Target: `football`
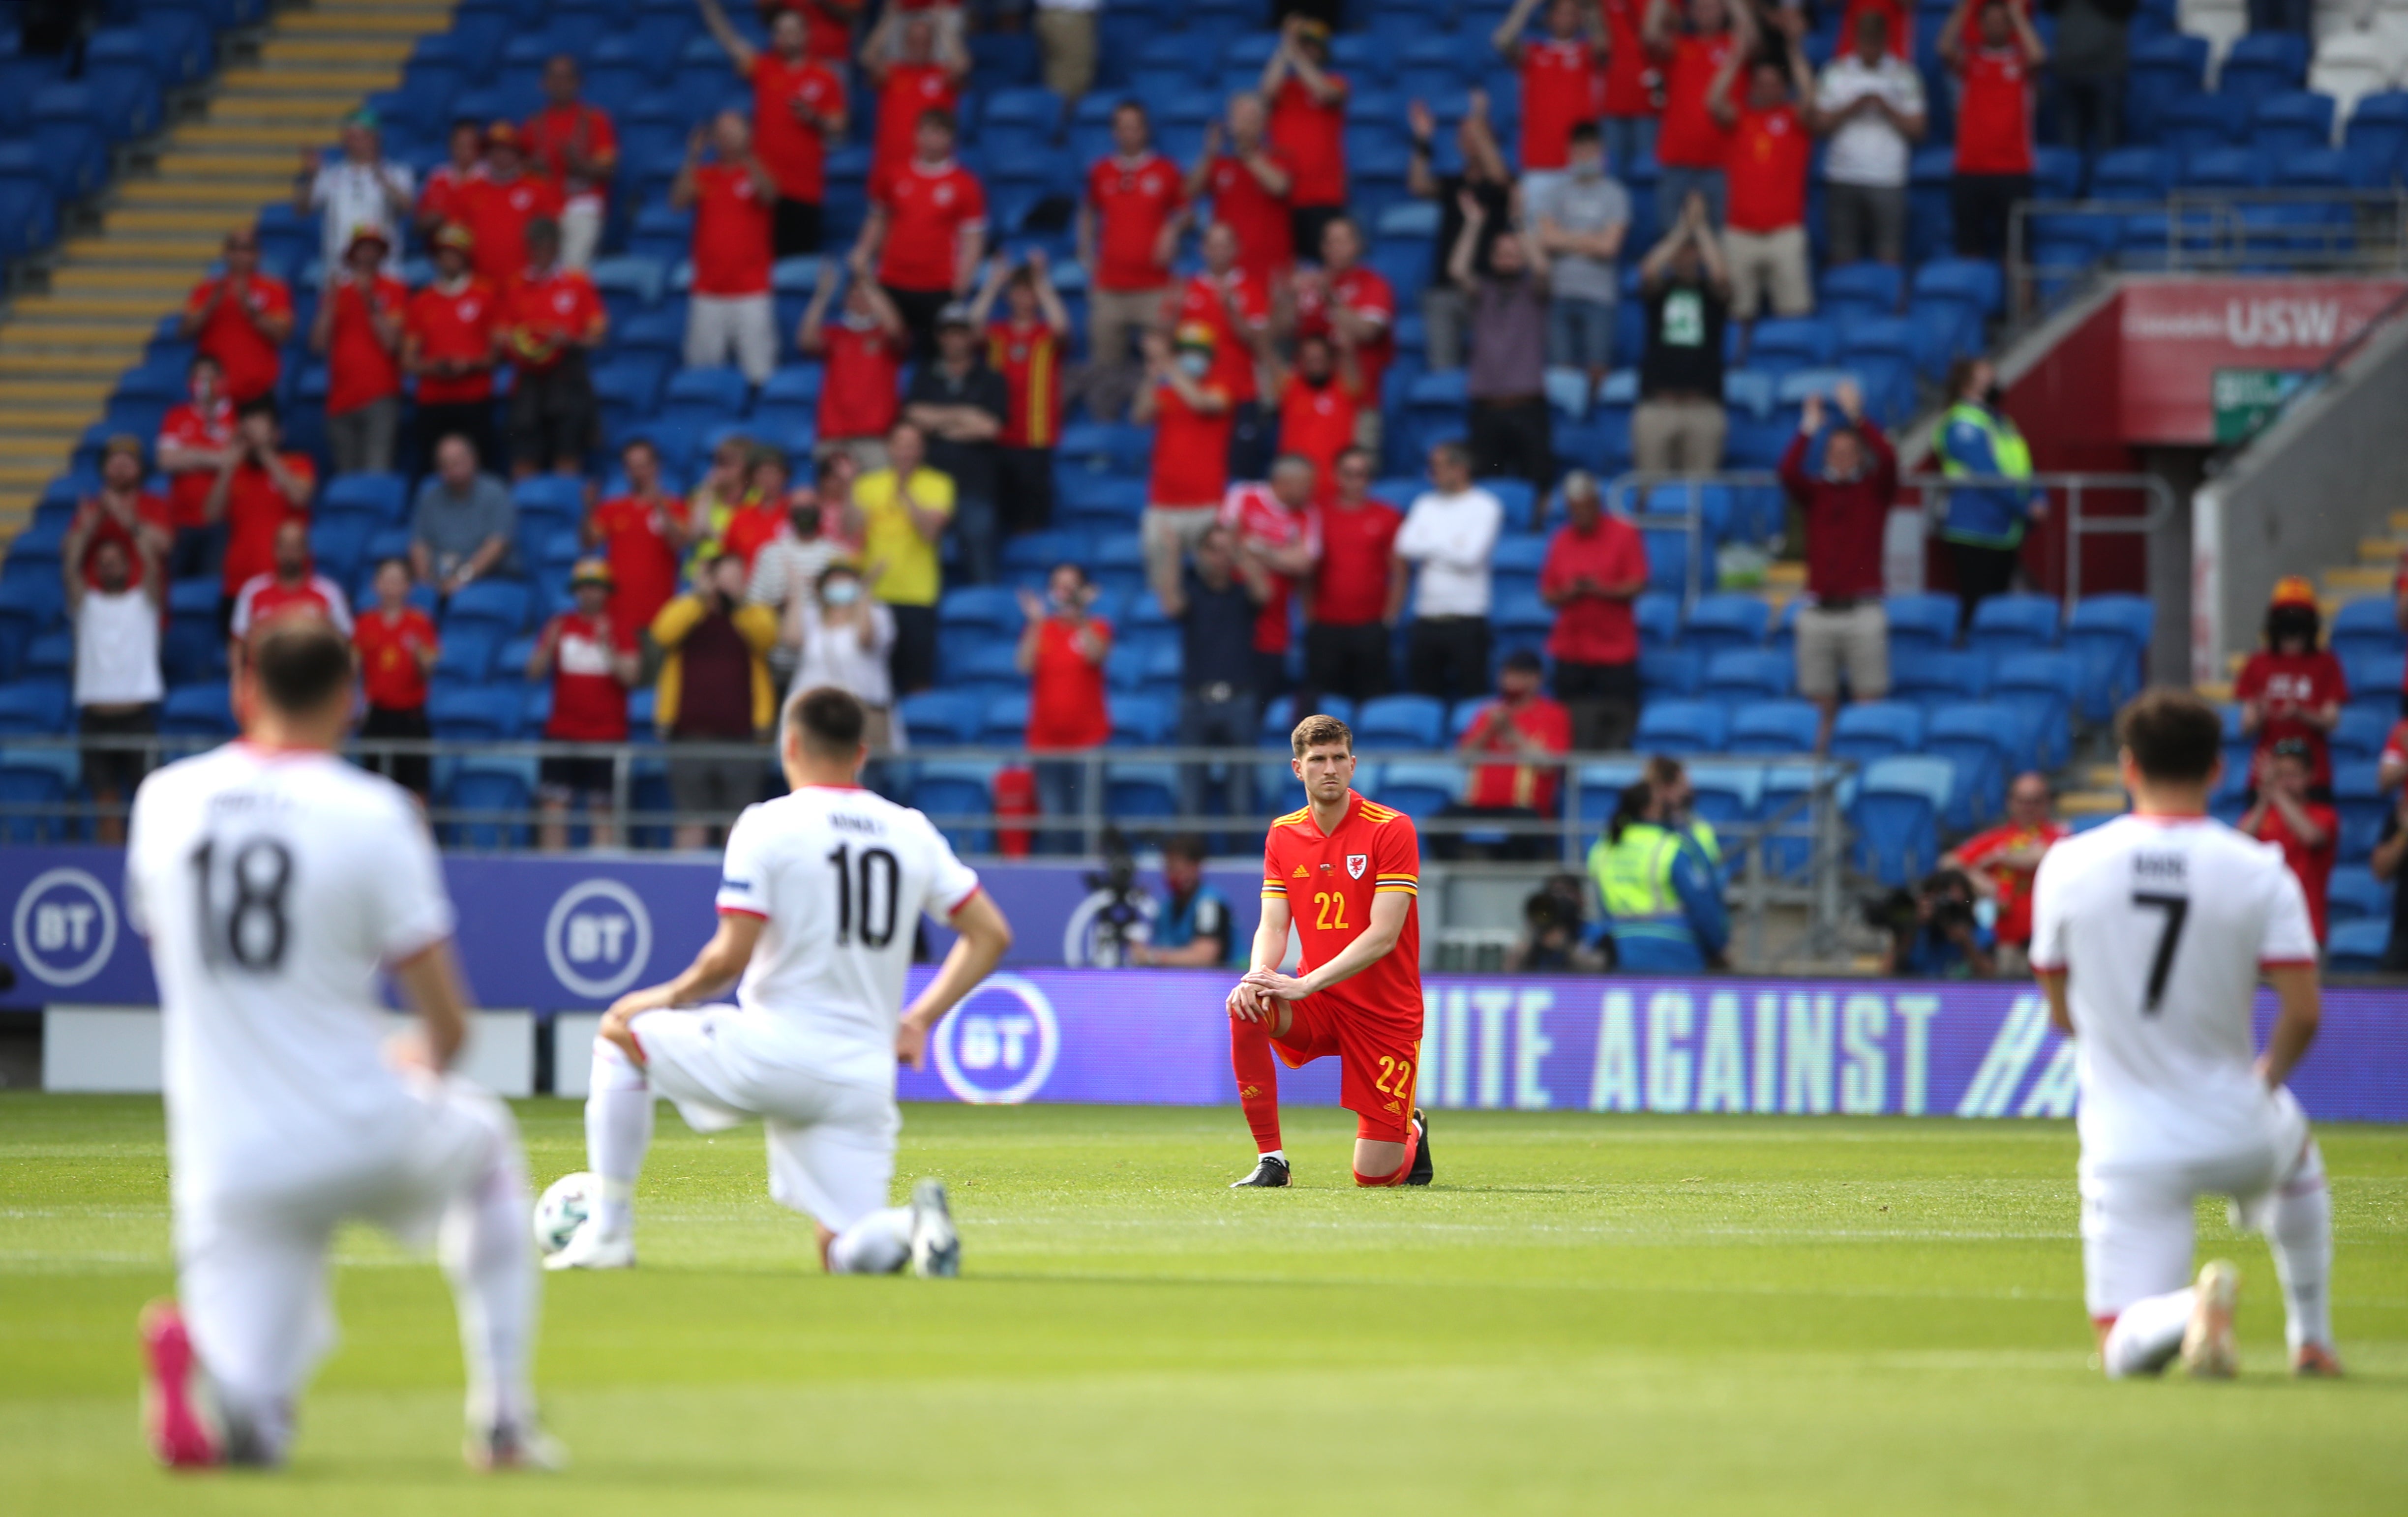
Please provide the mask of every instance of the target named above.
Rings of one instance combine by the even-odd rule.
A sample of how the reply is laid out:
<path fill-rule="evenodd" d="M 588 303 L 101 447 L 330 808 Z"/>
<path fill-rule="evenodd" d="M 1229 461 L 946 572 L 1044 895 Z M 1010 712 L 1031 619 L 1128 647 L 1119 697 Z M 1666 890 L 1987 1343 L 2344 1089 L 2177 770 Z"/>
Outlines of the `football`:
<path fill-rule="evenodd" d="M 561 1249 L 588 1216 L 598 1183 L 593 1173 L 581 1171 L 560 1177 L 546 1189 L 534 1206 L 532 1225 L 535 1239 L 542 1252 L 548 1256 Z"/>

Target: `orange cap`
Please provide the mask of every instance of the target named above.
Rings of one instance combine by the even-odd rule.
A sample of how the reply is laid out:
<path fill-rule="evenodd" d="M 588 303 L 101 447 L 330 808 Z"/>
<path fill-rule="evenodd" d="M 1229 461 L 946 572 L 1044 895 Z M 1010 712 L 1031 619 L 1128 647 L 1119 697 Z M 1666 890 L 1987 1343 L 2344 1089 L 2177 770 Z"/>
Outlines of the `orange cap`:
<path fill-rule="evenodd" d="M 2315 607 L 2317 603 L 2317 596 L 2312 582 L 2303 576 L 2286 576 L 2277 581 L 2272 594 L 2271 605 L 2275 607 L 2293 606 Z"/>

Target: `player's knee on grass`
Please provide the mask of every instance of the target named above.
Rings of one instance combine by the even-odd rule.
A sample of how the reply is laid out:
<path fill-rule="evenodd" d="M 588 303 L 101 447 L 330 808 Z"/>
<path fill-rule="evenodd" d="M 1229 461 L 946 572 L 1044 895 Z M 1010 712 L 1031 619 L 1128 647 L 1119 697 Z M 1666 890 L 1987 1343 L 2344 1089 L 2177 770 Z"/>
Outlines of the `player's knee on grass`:
<path fill-rule="evenodd" d="M 1410 1126 L 1403 1123 L 1393 1123 L 1383 1117 L 1359 1114 L 1354 1168 L 1355 1183 L 1363 1187 L 1383 1187 L 1399 1183 L 1412 1162 L 1409 1147 Z"/>

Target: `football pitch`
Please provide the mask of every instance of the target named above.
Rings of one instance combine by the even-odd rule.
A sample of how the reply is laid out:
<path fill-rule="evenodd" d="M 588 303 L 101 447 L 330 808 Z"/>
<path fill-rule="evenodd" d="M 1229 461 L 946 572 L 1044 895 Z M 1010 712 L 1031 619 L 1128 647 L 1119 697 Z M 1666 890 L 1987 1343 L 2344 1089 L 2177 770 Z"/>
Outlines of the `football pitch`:
<path fill-rule="evenodd" d="M 2297 1384 L 2283 1373 L 2280 1304 L 2267 1251 L 2201 1208 L 2202 1243 L 2243 1265 L 2244 1374 L 2237 1384 L 2105 1383 L 2091 1367 L 2075 1233 L 2074 1138 L 2068 1123 L 1436 1112 L 1434 1188 L 1358 1193 L 1346 1173 L 1352 1118 L 1326 1109 L 1287 1114 L 1295 1189 L 1229 1193 L 1250 1149 L 1235 1109 L 908 1107 L 900 1173 L 946 1177 L 966 1238 L 962 1281 L 822 1277 L 807 1224 L 767 1201 L 757 1132 L 695 1138 L 665 1109 L 641 1194 L 637 1272 L 548 1278 L 539 1376 L 549 1421 L 575 1456 L 565 1475 L 478 1479 L 459 1465 L 459 1361 L 448 1295 L 436 1270 L 362 1231 L 341 1239 L 335 1293 L 345 1338 L 305 1402 L 294 1464 L 282 1474 L 171 1478 L 149 1467 L 136 1433 L 135 1311 L 171 1284 L 163 1125 L 155 1099 L 0 1095 L 0 1510 L 26 1513 L 839 1513 L 1846 1511 L 2384 1512 L 2408 1511 L 2408 1128 L 2324 1127 L 2337 1203 L 2336 1322 L 2348 1381 Z M 580 1106 L 544 1099 L 518 1105 L 538 1184 L 583 1165 Z"/>

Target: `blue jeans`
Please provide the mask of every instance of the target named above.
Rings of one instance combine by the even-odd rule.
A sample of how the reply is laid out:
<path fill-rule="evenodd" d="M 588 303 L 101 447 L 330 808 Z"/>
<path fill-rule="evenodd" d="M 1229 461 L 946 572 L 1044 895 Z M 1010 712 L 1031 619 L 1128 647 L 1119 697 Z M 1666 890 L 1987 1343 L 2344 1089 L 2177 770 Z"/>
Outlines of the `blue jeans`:
<path fill-rule="evenodd" d="M 1622 117 L 1608 115 L 1600 121 L 1602 140 L 1608 155 L 1608 172 L 1627 181 L 1632 165 L 1642 156 L 1652 156 L 1656 139 L 1657 119 L 1653 116 Z"/>
<path fill-rule="evenodd" d="M 1182 696 L 1177 740 L 1182 747 L 1254 748 L 1258 714 L 1254 694 L 1251 690 L 1230 689 L 1220 699 L 1208 699 L 1203 693 L 1192 691 Z M 1251 765 L 1242 761 L 1225 765 L 1227 810 L 1232 817 L 1246 818 L 1253 814 Z M 1211 765 L 1190 764 L 1181 766 L 1181 809 L 1190 816 L 1202 814 L 1211 784 Z"/>
<path fill-rule="evenodd" d="M 1039 760 L 1033 766 L 1041 813 L 1050 822 L 1082 819 L 1086 766 L 1082 761 Z M 1076 854 L 1085 852 L 1084 832 L 1067 827 L 1049 826 L 1040 833 L 1036 852 Z"/>
<path fill-rule="evenodd" d="M 1661 169 L 1656 191 L 1656 236 L 1661 236 L 1678 223 L 1684 203 L 1692 192 L 1701 193 L 1706 197 L 1711 222 L 1718 231 L 1725 222 L 1726 185 L 1724 171 L 1718 168 L 1694 168 L 1666 166 Z"/>
<path fill-rule="evenodd" d="M 952 525 L 959 543 L 959 566 L 964 583 L 982 585 L 995 583 L 997 577 L 996 540 L 998 517 L 994 500 L 977 497 L 963 497 L 956 500 Z"/>
<path fill-rule="evenodd" d="M 1547 364 L 1600 372 L 1611 368 L 1616 308 L 1612 302 L 1557 296 L 1550 303 L 1547 332 Z"/>

